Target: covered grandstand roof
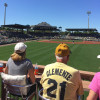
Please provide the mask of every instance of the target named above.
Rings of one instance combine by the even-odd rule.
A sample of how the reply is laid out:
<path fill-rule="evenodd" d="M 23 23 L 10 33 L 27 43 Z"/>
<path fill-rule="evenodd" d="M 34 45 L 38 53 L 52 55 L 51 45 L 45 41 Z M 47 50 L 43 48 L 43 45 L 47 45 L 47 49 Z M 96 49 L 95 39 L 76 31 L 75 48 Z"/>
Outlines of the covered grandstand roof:
<path fill-rule="evenodd" d="M 30 27 L 33 29 L 34 30 L 58 30 L 56 26 L 52 26 L 46 22 L 43 22 L 38 24 Z"/>
<path fill-rule="evenodd" d="M 42 22 L 36 25 L 39 26 L 44 26 L 47 27 L 45 26 L 49 27 L 48 26 L 51 27 L 53 27 L 51 25 L 46 22 Z"/>
<path fill-rule="evenodd" d="M 9 25 L 3 25 L 0 27 L 7 27 L 11 28 L 24 29 L 29 29 L 30 27 L 30 25 L 25 25 L 15 24 L 11 24 Z"/>
<path fill-rule="evenodd" d="M 93 28 L 88 28 L 90 29 L 86 28 L 66 28 L 67 31 L 97 31 L 97 29 Z"/>

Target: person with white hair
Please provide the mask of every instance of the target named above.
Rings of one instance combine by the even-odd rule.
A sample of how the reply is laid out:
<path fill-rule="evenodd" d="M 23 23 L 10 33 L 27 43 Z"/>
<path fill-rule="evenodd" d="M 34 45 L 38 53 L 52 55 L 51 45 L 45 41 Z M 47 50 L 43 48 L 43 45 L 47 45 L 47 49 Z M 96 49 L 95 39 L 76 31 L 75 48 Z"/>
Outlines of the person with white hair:
<path fill-rule="evenodd" d="M 44 97 L 51 100 L 84 100 L 83 97 L 83 89 L 82 82 L 79 71 L 76 69 L 67 65 L 66 65 L 69 59 L 70 54 L 71 52 L 67 44 L 61 43 L 63 44 L 59 44 L 56 48 L 55 52 L 56 62 L 51 64 L 46 65 L 40 82 L 43 88 L 43 97 Z"/>
<path fill-rule="evenodd" d="M 34 84 L 35 83 L 35 79 L 34 70 L 32 63 L 29 59 L 26 58 L 26 53 L 27 45 L 26 45 L 22 42 L 20 42 L 16 44 L 14 48 L 14 53 L 12 54 L 11 55 L 7 62 L 5 69 L 5 71 L 3 71 L 7 74 L 14 75 L 24 75 L 28 76 L 27 79 L 27 84 L 33 83 Z"/>

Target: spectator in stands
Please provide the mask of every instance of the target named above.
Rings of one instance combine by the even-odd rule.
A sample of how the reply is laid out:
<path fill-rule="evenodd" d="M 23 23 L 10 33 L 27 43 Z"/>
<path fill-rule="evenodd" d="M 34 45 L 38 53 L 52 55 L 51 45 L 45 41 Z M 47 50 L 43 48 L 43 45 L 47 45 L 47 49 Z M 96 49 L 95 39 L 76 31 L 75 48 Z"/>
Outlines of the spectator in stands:
<path fill-rule="evenodd" d="M 69 59 L 70 54 L 70 50 L 68 46 L 68 45 L 62 43 L 58 45 L 55 51 L 56 62 L 45 66 L 44 73 L 43 71 L 42 77 L 40 82 L 42 85 L 44 90 L 43 91 L 43 97 L 47 98 L 51 100 L 82 100 L 83 98 L 83 88 L 81 79 L 80 74 L 78 70 L 67 65 L 66 65 Z"/>
<path fill-rule="evenodd" d="M 33 83 L 35 82 L 35 78 L 33 65 L 32 64 L 30 60 L 26 58 L 26 49 L 27 47 L 24 43 L 20 42 L 21 43 L 18 43 L 15 45 L 14 52 L 8 60 L 5 70 L 5 73 L 7 73 L 11 75 L 27 75 L 28 76 L 27 79 L 28 84 Z M 34 90 L 30 90 L 31 92 Z"/>

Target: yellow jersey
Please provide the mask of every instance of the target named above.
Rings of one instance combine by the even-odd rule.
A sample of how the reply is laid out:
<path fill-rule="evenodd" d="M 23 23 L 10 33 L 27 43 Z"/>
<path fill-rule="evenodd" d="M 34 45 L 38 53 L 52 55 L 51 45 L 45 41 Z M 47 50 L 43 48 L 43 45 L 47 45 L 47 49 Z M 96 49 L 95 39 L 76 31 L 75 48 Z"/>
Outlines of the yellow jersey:
<path fill-rule="evenodd" d="M 41 81 L 40 82 L 43 87 L 43 97 L 47 98 L 51 100 L 77 100 L 77 95 L 83 95 L 83 88 L 81 79 L 80 74 L 78 70 L 67 65 L 63 63 L 57 62 L 50 64 L 46 66 L 45 67 L 44 71 L 42 75 Z"/>

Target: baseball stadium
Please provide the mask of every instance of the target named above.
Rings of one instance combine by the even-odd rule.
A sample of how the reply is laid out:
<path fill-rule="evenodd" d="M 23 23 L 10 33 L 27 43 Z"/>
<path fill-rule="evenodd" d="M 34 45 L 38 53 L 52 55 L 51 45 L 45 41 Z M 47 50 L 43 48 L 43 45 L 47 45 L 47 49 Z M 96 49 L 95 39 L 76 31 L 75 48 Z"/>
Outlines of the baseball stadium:
<path fill-rule="evenodd" d="M 15 44 L 19 42 L 24 42 L 27 46 L 27 58 L 29 58 L 32 62 L 34 66 L 36 63 L 39 68 L 40 72 L 39 76 L 40 75 L 41 77 L 43 70 L 44 66 L 51 63 L 56 62 L 54 51 L 58 44 L 63 43 L 64 43 L 68 44 L 69 48 L 70 48 L 71 52 L 69 59 L 70 59 L 67 64 L 72 67 L 79 70 L 81 75 L 82 80 L 84 89 L 84 100 L 85 100 L 89 92 L 89 90 L 88 86 L 90 83 L 93 77 L 96 72 L 99 72 L 100 68 L 100 59 L 97 58 L 98 55 L 100 55 L 100 33 L 96 30 L 98 29 L 66 29 L 65 33 L 64 31 L 63 33 L 61 30 L 54 26 L 52 26 L 45 22 L 42 22 L 37 25 L 33 26 L 28 26 L 13 24 L 15 25 L 2 25 L 2 27 L 0 29 L 0 61 L 2 64 L 3 62 L 6 67 L 6 63 L 12 53 L 13 53 Z M 0 77 L 0 91 L 1 89 L 0 96 L 2 98 L 4 98 L 4 93 L 3 95 L 4 90 L 2 89 L 3 85 L 2 83 L 2 79 Z M 15 29 L 21 29 L 23 30 L 20 31 Z M 36 98 L 32 99 L 35 100 L 35 99 Z M 23 29 L 27 29 L 25 30 L 24 30 Z M 34 31 L 31 30 L 36 30 Z M 1 71 L 2 73 L 2 68 Z"/>
<path fill-rule="evenodd" d="M 97 21 L 100 20 L 100 13 L 97 12 L 100 11 L 100 0 L 81 0 L 83 1 L 77 0 L 37 0 L 0 0 L 0 100 L 100 100 L 100 81 L 99 83 L 100 77 L 100 22 Z"/>

